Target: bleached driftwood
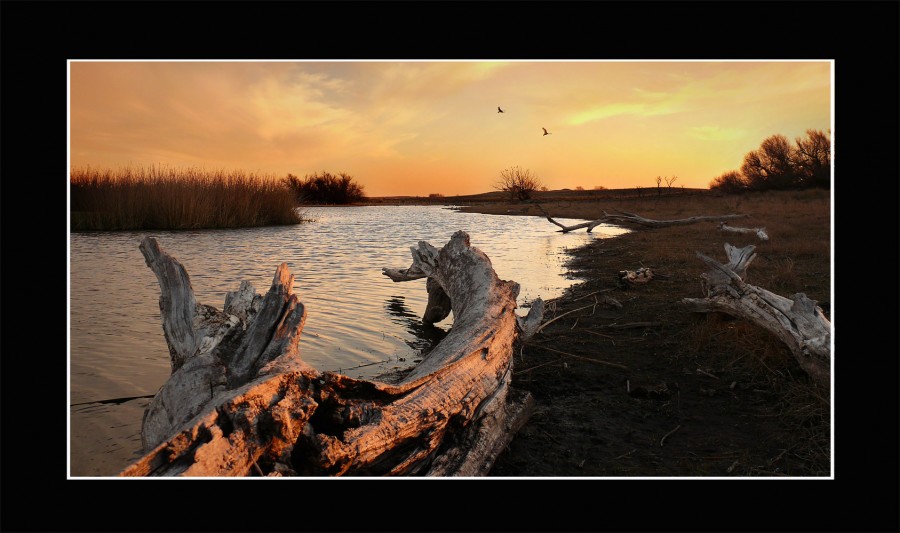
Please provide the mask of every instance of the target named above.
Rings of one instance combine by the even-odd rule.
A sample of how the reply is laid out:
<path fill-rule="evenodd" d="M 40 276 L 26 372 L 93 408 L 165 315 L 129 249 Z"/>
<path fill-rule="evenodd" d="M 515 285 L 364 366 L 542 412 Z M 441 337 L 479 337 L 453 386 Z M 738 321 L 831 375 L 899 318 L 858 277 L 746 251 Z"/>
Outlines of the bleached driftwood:
<path fill-rule="evenodd" d="M 149 236 L 139 246 L 161 286 L 160 307 L 174 371 L 145 411 L 142 432 L 146 455 L 122 471 L 121 476 L 218 476 L 281 475 L 348 476 L 399 475 L 474 476 L 488 473 L 496 457 L 528 417 L 533 401 L 529 394 L 510 389 L 513 345 L 527 337 L 541 320 L 542 306 L 537 300 L 526 318 L 515 315 L 519 284 L 498 279 L 487 256 L 469 244 L 469 236 L 460 230 L 440 250 L 424 242 L 412 249 L 413 263 L 405 275 L 420 273 L 442 289 L 454 308 L 454 327 L 407 376 L 395 384 L 351 378 L 338 373 L 318 371 L 301 360 L 298 345 L 307 312 L 293 291 L 293 278 L 284 262 L 277 269 L 270 290 L 261 297 L 247 281 L 226 297 L 224 311 L 196 303 L 186 270 Z"/>
<path fill-rule="evenodd" d="M 584 227 L 589 234 L 595 227 L 607 221 L 607 219 L 603 218 L 592 221 L 585 222 L 572 225 L 566 226 L 553 219 L 549 216 L 546 217 L 548 221 L 560 227 L 562 233 L 570 232 Z"/>
<path fill-rule="evenodd" d="M 706 297 L 702 299 L 687 298 L 682 301 L 696 311 L 705 312 L 718 311 L 749 320 L 773 333 L 787 345 L 804 370 L 817 383 L 827 386 L 830 381 L 830 351 L 831 325 L 820 307 L 803 293 L 797 293 L 792 300 L 743 282 L 747 268 L 756 256 L 753 244 L 739 249 L 725 243 L 725 249 L 729 262 L 723 265 L 699 252 L 697 256 L 711 267 L 708 273 L 701 274 L 703 290 Z"/>
<path fill-rule="evenodd" d="M 764 228 L 761 227 L 757 228 L 751 228 L 735 227 L 729 226 L 726 222 L 722 221 L 718 230 L 726 232 L 743 234 L 754 233 L 762 241 L 768 241 L 769 237 Z"/>
<path fill-rule="evenodd" d="M 695 216 L 684 219 L 664 220 L 653 220 L 634 214 L 618 210 L 618 214 L 610 214 L 604 211 L 604 216 L 594 220 L 567 226 L 555 220 L 539 205 L 535 204 L 542 212 L 547 220 L 561 228 L 560 232 L 565 233 L 584 228 L 590 233 L 594 228 L 603 223 L 624 224 L 631 224 L 655 228 L 661 227 L 692 224 L 705 221 L 714 221 L 746 217 L 750 215 L 744 214 L 710 215 Z"/>
<path fill-rule="evenodd" d="M 654 272 L 649 268 L 643 267 L 634 271 L 624 270 L 618 272 L 618 279 L 621 284 L 634 285 L 647 283 L 654 278 Z"/>
<path fill-rule="evenodd" d="M 662 220 L 649 219 L 635 214 L 617 210 L 619 214 L 605 214 L 605 219 L 610 222 L 634 224 L 653 228 L 693 224 L 698 222 L 709 221 L 715 221 L 746 217 L 750 215 L 746 214 L 706 215 L 689 217 L 684 219 Z"/>

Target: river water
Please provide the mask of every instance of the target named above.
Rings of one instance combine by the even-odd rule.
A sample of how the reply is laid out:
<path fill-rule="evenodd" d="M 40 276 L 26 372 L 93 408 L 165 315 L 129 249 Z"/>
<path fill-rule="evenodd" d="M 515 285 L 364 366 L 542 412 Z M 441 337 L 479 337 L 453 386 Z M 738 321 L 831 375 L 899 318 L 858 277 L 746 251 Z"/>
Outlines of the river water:
<path fill-rule="evenodd" d="M 320 370 L 330 370 L 365 379 L 393 369 L 409 367 L 446 334 L 452 324 L 452 315 L 432 328 L 423 326 L 420 319 L 426 304 L 425 280 L 395 283 L 382 274 L 381 267 L 404 268 L 411 265 L 410 247 L 423 240 L 441 248 L 457 229 L 469 233 L 471 245 L 486 253 L 500 278 L 520 283 L 519 314 L 524 316 L 529 301 L 557 297 L 576 280 L 566 273 L 567 249 L 628 231 L 614 226 L 599 225 L 591 234 L 581 231 L 562 235 L 544 218 L 463 213 L 445 206 L 367 206 L 355 207 L 311 208 L 307 213 L 315 222 L 292 226 L 220 230 L 128 232 L 82 232 L 69 234 L 69 476 L 112 477 L 142 455 L 140 444 L 141 416 L 150 399 L 123 399 L 154 394 L 170 375 L 169 355 L 161 325 L 158 282 L 137 247 L 147 234 L 158 238 L 161 247 L 185 266 L 198 302 L 222 309 L 226 293 L 237 289 L 242 280 L 248 280 L 261 295 L 269 289 L 277 266 L 285 261 L 294 277 L 294 291 L 307 308 L 307 318 L 299 346 L 304 360 Z M 573 219 L 557 219 L 565 225 L 581 222 Z"/>

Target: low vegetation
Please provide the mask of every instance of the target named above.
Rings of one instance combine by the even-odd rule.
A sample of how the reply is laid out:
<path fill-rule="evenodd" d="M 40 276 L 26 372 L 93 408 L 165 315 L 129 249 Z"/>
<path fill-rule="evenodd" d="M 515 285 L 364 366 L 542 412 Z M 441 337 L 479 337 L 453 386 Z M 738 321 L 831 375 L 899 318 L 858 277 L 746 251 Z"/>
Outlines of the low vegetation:
<path fill-rule="evenodd" d="M 306 220 L 297 206 L 293 192 L 274 176 L 259 175 L 238 170 L 228 172 L 153 167 L 147 168 L 124 167 L 117 170 L 86 167 L 73 169 L 70 174 L 71 230 L 175 230 L 246 227 L 297 224 Z"/>
<path fill-rule="evenodd" d="M 365 199 L 363 186 L 356 182 L 352 176 L 342 172 L 336 175 L 326 172 L 307 175 L 302 179 L 292 174 L 288 174 L 283 181 L 294 193 L 298 202 L 304 204 L 316 204 L 323 205 L 348 204 L 360 202 Z"/>

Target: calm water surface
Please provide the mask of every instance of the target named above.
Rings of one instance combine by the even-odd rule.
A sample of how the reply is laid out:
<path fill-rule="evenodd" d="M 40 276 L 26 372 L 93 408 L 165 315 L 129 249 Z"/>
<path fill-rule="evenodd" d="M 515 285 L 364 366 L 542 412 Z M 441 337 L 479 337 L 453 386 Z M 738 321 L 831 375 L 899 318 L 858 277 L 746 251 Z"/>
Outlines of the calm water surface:
<path fill-rule="evenodd" d="M 113 476 L 140 456 L 140 419 L 149 399 L 112 402 L 108 400 L 154 394 L 170 375 L 169 356 L 161 325 L 158 282 L 137 247 L 145 235 L 157 237 L 162 248 L 185 265 L 198 301 L 222 309 L 226 292 L 236 290 L 243 279 L 251 282 L 258 293 L 266 293 L 279 263 L 286 262 L 294 277 L 294 290 L 308 310 L 300 347 L 304 360 L 320 370 L 334 370 L 353 377 L 370 378 L 385 371 L 414 364 L 452 326 L 452 315 L 432 328 L 423 326 L 420 319 L 426 304 L 425 280 L 395 283 L 381 273 L 381 267 L 404 268 L 411 265 L 410 247 L 423 240 L 441 248 L 458 229 L 469 233 L 471 244 L 486 253 L 500 278 L 520 282 L 519 315 L 531 299 L 557 297 L 574 282 L 566 273 L 567 249 L 628 231 L 617 227 L 599 225 L 591 235 L 583 231 L 562 235 L 544 218 L 463 213 L 440 206 L 381 206 L 310 209 L 316 222 L 294 226 L 226 230 L 126 232 L 87 232 L 70 234 L 69 366 L 70 388 L 70 476 Z M 566 225 L 580 220 L 560 219 Z"/>

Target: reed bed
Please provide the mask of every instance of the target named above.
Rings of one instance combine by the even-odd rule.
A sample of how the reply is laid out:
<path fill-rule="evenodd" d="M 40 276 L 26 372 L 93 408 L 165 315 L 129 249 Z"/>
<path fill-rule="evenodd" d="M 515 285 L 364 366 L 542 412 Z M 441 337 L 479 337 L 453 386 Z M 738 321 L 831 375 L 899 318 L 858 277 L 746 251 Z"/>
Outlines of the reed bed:
<path fill-rule="evenodd" d="M 188 230 L 218 228 L 231 228 L 297 224 L 308 220 L 298 208 L 294 192 L 276 176 L 251 173 L 240 170 L 227 171 L 221 170 L 210 171 L 193 168 L 183 169 L 159 167 L 124 167 L 117 169 L 99 169 L 84 167 L 73 169 L 70 174 L 70 188 L 71 230 Z"/>

